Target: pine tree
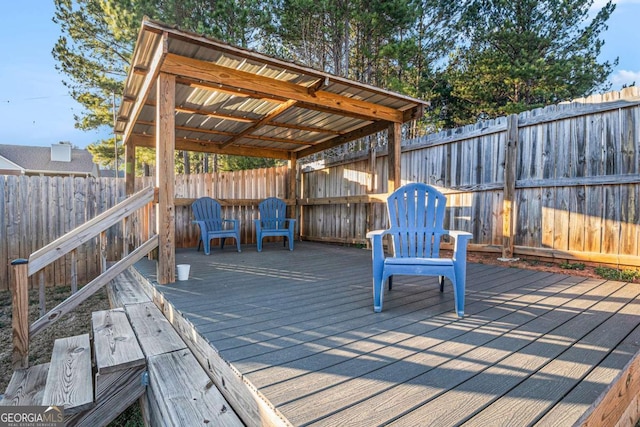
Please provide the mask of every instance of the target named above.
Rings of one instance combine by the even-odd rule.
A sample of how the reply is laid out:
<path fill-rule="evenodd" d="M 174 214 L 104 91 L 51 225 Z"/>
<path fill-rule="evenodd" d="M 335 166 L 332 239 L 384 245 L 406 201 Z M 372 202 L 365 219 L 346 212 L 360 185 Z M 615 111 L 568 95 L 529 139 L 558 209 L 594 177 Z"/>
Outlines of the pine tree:
<path fill-rule="evenodd" d="M 432 82 L 433 105 L 442 124 L 449 127 L 487 118 L 514 113 L 590 94 L 597 90 L 607 89 L 606 80 L 615 62 L 597 62 L 603 42 L 599 37 L 615 7 L 611 0 L 591 19 L 589 10 L 594 0 L 521 0 L 516 2 L 505 0 L 473 0 L 459 4 L 456 27 L 462 36 L 445 70 L 424 80 Z"/>

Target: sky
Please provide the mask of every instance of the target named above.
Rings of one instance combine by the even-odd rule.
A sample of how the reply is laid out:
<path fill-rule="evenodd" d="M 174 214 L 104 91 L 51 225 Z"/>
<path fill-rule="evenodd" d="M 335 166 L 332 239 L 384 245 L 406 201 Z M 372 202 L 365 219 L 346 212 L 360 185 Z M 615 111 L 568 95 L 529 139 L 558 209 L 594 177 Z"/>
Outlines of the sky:
<path fill-rule="evenodd" d="M 4 1 L 0 18 L 0 144 L 47 146 L 62 141 L 68 141 L 83 149 L 89 144 L 113 136 L 112 129 L 108 127 L 99 130 L 81 131 L 74 128 L 74 114 L 81 113 L 81 106 L 68 95 L 68 90 L 62 83 L 64 76 L 57 71 L 51 52 L 60 33 L 58 25 L 52 22 L 54 10 L 53 0 L 22 0 L 18 1 Z M 640 32 L 636 26 L 640 20 L 640 0 L 616 0 L 617 7 L 608 22 L 609 29 L 600 36 L 605 41 L 600 60 L 612 61 L 618 56 L 619 62 L 610 78 L 613 90 L 619 90 L 623 84 L 640 83 Z M 595 0 L 594 7 L 601 7 L 606 0 Z"/>

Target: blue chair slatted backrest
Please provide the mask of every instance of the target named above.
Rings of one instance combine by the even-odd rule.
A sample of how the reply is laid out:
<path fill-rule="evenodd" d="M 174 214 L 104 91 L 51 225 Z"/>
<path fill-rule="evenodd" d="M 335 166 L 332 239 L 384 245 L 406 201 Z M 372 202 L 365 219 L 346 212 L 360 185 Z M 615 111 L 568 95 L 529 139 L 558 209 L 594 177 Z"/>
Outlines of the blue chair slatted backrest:
<path fill-rule="evenodd" d="M 289 243 L 289 250 L 292 251 L 294 246 L 294 232 L 296 220 L 292 218 L 287 218 L 287 206 L 284 200 L 274 197 L 269 197 L 258 204 L 260 218 L 254 220 L 256 229 L 257 243 L 257 250 L 262 252 L 262 239 L 265 237 L 275 237 L 280 236 L 284 237 L 284 244 Z"/>
<path fill-rule="evenodd" d="M 219 202 L 209 197 L 202 197 L 192 203 L 192 209 L 195 219 L 194 223 L 197 223 L 200 229 L 200 237 L 198 245 L 198 251 L 202 243 L 204 246 L 205 254 L 210 255 L 210 240 L 216 238 L 220 239 L 220 246 L 224 249 L 224 243 L 226 238 L 231 237 L 235 239 L 238 252 L 241 252 L 240 243 L 240 221 L 235 219 L 228 219 L 222 218 L 222 213 L 221 206 Z"/>
<path fill-rule="evenodd" d="M 286 203 L 278 198 L 272 197 L 264 200 L 259 204 L 259 210 L 261 223 L 263 228 L 272 230 L 279 229 L 287 229 L 286 207 Z"/>
<path fill-rule="evenodd" d="M 221 206 L 219 202 L 209 197 L 203 197 L 193 202 L 192 207 L 194 216 L 197 221 L 204 221 L 207 231 L 218 231 L 222 229 L 222 221 Z"/>
<path fill-rule="evenodd" d="M 435 258 L 439 256 L 439 249 L 441 237 L 446 233 L 443 226 L 446 204 L 446 197 L 432 187 L 419 184 L 407 184 L 394 192 L 387 200 L 387 208 L 390 224 L 389 233 L 393 238 L 393 244 L 395 257 L 406 257 Z"/>

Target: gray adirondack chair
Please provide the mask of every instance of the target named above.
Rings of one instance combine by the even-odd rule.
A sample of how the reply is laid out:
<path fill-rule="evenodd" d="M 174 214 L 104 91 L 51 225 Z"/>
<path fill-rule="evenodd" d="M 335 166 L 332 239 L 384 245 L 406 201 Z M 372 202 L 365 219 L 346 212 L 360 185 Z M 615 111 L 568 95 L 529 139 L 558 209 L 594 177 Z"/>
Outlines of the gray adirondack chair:
<path fill-rule="evenodd" d="M 262 241 L 264 237 L 273 236 L 284 236 L 284 244 L 288 240 L 289 246 L 289 250 L 292 251 L 294 247 L 294 231 L 296 219 L 286 218 L 286 203 L 281 199 L 274 197 L 269 197 L 258 204 L 260 218 L 254 220 L 256 228 L 257 242 L 257 250 L 262 252 Z"/>
<path fill-rule="evenodd" d="M 200 231 L 200 237 L 197 250 L 199 251 L 202 243 L 206 255 L 210 255 L 210 241 L 219 237 L 222 250 L 224 247 L 225 239 L 230 237 L 235 239 L 238 252 L 241 252 L 240 243 L 240 221 L 235 219 L 223 219 L 221 213 L 221 207 L 219 202 L 209 197 L 201 197 L 191 204 L 195 219 L 194 223 L 198 224 Z"/>
<path fill-rule="evenodd" d="M 444 277 L 449 278 L 453 285 L 456 312 L 460 318 L 464 316 L 464 307 L 466 272 L 466 254 L 468 241 L 472 238 L 472 233 L 442 229 L 446 204 L 446 197 L 434 188 L 422 183 L 411 183 L 400 187 L 387 198 L 387 209 L 390 226 L 388 230 L 378 230 L 367 233 L 372 242 L 373 284 L 374 312 L 380 312 L 383 306 L 384 282 L 388 280 L 389 291 L 392 289 L 392 276 L 397 275 L 412 275 L 439 276 L 440 291 L 444 291 Z M 440 239 L 445 235 L 449 235 L 455 239 L 452 258 L 439 258 Z M 385 256 L 383 246 L 384 235 L 392 235 L 394 256 Z"/>

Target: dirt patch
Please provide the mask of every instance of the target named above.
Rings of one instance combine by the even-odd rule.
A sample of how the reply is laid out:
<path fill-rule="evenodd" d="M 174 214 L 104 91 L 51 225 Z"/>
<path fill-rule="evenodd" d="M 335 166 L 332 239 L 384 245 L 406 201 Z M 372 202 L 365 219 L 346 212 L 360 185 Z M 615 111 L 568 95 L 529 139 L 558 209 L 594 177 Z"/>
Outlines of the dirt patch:
<path fill-rule="evenodd" d="M 91 317 L 91 312 L 109 309 L 109 304 L 106 292 L 103 288 L 70 313 L 64 316 L 45 330 L 33 337 L 30 344 L 29 362 L 30 366 L 49 362 L 55 339 L 88 333 L 90 333 Z M 9 291 L 1 291 L 0 297 L 0 392 L 4 393 L 13 372 L 11 349 L 12 338 L 11 319 L 11 295 Z M 46 306 L 47 310 L 56 306 L 70 295 L 70 287 L 46 288 Z M 39 317 L 38 300 L 38 290 L 30 291 L 29 298 L 30 309 L 29 321 L 33 322 Z"/>
<path fill-rule="evenodd" d="M 103 288 L 70 313 L 64 316 L 45 330 L 32 338 L 29 348 L 29 365 L 31 366 L 49 362 L 55 339 L 88 333 L 90 333 L 91 315 L 94 311 L 106 310 L 110 308 L 106 290 Z M 12 315 L 11 295 L 9 291 L 0 291 L 0 394 L 4 393 L 13 373 L 12 360 L 12 327 L 11 323 Z M 110 427 L 123 426 L 143 426 L 138 404 L 135 404 L 109 425 Z M 46 307 L 48 311 L 70 296 L 70 288 L 66 287 L 46 288 Z M 29 298 L 30 310 L 28 321 L 32 322 L 39 318 L 39 303 L 38 290 L 30 291 Z"/>
<path fill-rule="evenodd" d="M 526 269 L 561 274 L 584 277 L 604 279 L 602 275 L 596 272 L 598 265 L 571 261 L 572 262 L 557 263 L 541 258 L 521 258 L 515 261 L 499 261 L 501 254 L 482 252 L 469 252 L 467 258 L 468 262 L 486 264 L 514 268 Z M 629 281 L 636 283 L 640 283 L 640 277 L 636 277 L 630 280 L 622 280 Z"/>

